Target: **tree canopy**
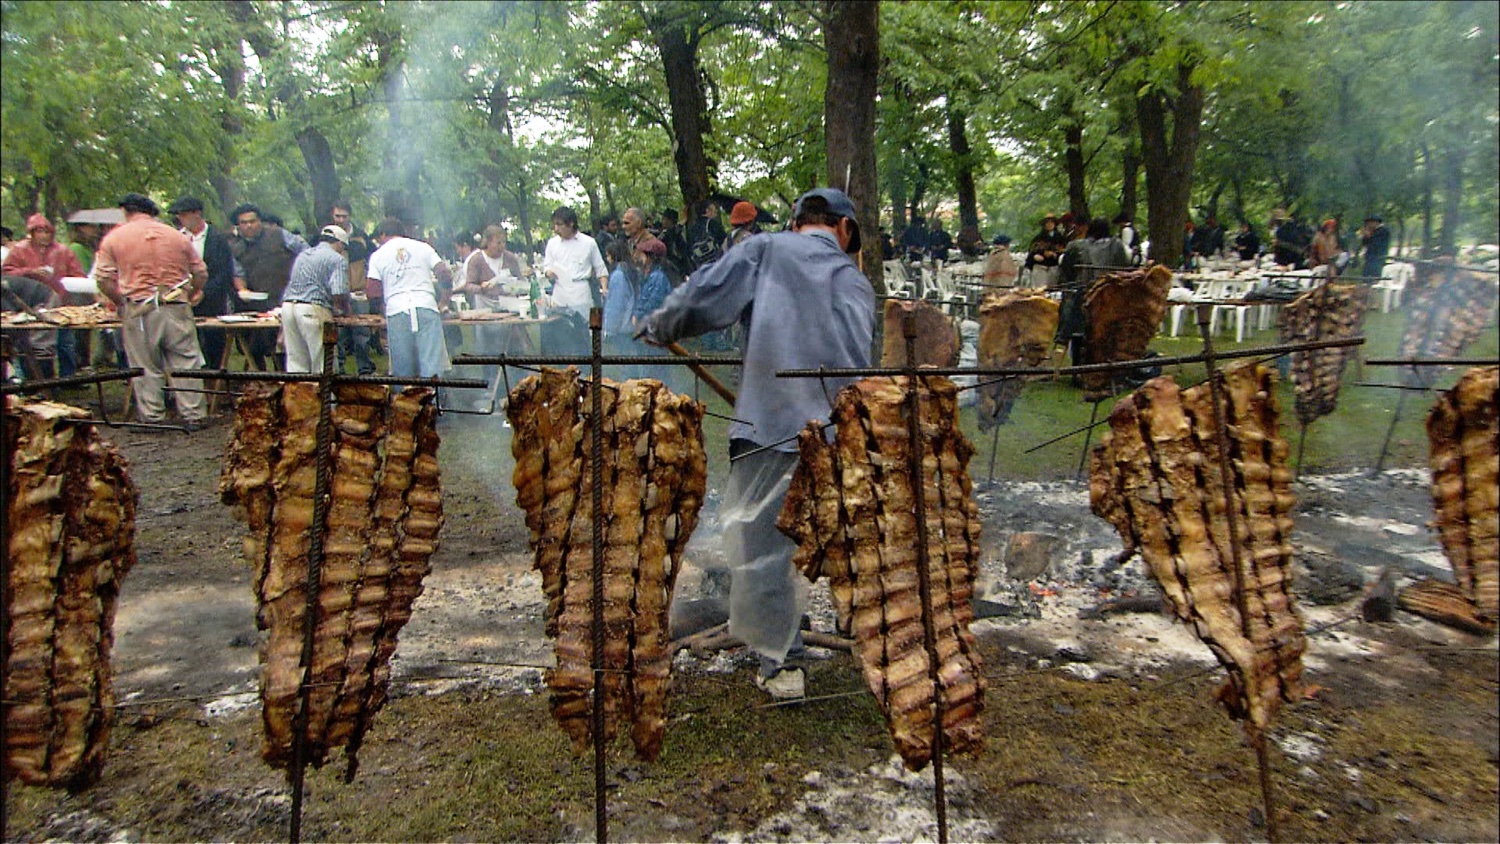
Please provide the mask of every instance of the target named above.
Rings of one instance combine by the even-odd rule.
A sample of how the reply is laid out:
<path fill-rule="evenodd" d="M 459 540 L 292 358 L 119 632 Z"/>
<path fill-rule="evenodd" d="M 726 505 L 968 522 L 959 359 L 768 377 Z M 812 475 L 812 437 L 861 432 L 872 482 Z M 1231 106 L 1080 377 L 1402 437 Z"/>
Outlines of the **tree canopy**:
<path fill-rule="evenodd" d="M 587 221 L 637 205 L 652 214 L 722 195 L 747 198 L 783 218 L 797 193 L 832 178 L 826 136 L 844 144 L 840 109 L 824 100 L 830 80 L 827 28 L 840 20 L 840 4 L 807 0 L 624 0 L 620 2 L 255 0 L 117 2 L 4 0 L 0 4 L 0 216 L 14 229 L 29 212 L 109 205 L 125 191 L 200 196 L 219 220 L 235 202 L 253 201 L 306 231 L 323 221 L 333 200 L 346 197 L 365 226 L 390 213 L 431 229 L 474 229 L 502 219 L 518 228 L 518 243 L 542 236 L 552 207 L 574 203 Z M 914 218 L 941 215 L 952 229 L 1025 237 L 1049 211 L 1111 217 L 1122 210 L 1158 233 L 1154 256 L 1173 261 L 1188 216 L 1263 225 L 1273 209 L 1349 222 L 1380 212 L 1409 240 L 1437 250 L 1464 240 L 1495 241 L 1500 224 L 1500 55 L 1496 3 L 1108 0 L 991 2 L 881 3 L 874 153 L 880 224 L 896 230 Z"/>

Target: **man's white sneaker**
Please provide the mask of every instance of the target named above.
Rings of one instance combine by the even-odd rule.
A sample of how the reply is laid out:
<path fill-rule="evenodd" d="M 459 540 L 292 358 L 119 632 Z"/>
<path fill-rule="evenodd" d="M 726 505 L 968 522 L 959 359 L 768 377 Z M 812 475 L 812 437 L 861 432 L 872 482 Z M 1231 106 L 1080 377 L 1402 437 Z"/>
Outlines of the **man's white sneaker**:
<path fill-rule="evenodd" d="M 800 700 L 806 696 L 804 670 L 800 668 L 783 668 L 768 678 L 757 675 L 755 681 L 758 688 L 766 692 L 774 699 L 779 701 Z"/>

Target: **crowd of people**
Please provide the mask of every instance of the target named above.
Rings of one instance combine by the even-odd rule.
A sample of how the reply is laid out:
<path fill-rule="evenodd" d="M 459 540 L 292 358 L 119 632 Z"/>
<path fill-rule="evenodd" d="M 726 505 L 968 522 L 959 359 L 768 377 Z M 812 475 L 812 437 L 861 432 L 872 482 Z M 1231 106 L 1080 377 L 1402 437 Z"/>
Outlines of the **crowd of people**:
<path fill-rule="evenodd" d="M 350 202 L 336 201 L 312 241 L 285 227 L 278 216 L 248 202 L 229 211 L 225 230 L 208 221 L 202 200 L 182 195 L 166 209 L 175 227 L 159 221 L 161 210 L 140 193 L 121 198 L 122 224 L 75 224 L 68 244 L 57 241 L 55 223 L 38 213 L 27 220 L 26 238 L 16 242 L 6 230 L 3 261 L 7 302 L 36 307 L 93 303 L 96 295 L 68 292 L 61 279 L 91 276 L 100 291 L 96 299 L 125 318 L 111 349 L 119 365 L 142 366 L 148 375 L 134 383 L 137 415 L 145 423 L 165 420 L 166 370 L 223 366 L 230 336 L 223 327 L 203 326 L 185 333 L 195 318 L 275 312 L 277 318 L 236 329 L 249 366 L 257 370 L 322 371 L 322 328 L 336 316 L 383 315 L 384 328 L 345 323 L 338 330 L 336 370 L 374 375 L 377 355 L 387 356 L 390 375 L 425 378 L 445 375 L 458 348 L 483 355 L 536 351 L 525 326 L 505 321 L 475 321 L 470 341 L 450 319 L 455 310 L 506 311 L 543 319 L 539 334 L 543 354 L 584 356 L 589 350 L 588 313 L 594 307 L 606 307 L 605 341 L 613 352 L 645 356 L 665 353 L 637 339 L 645 318 L 690 277 L 761 233 L 760 221 L 771 218 L 749 201 L 732 204 L 725 230 L 718 201 L 701 202 L 687 227 L 670 208 L 652 219 L 639 207 L 602 219 L 590 235 L 570 207 L 558 207 L 551 216 L 552 236 L 534 253 L 510 251 L 506 226 L 496 221 L 477 231 L 427 237 L 397 218 L 386 218 L 367 235 L 353 218 Z M 72 375 L 90 363 L 88 330 L 27 331 L 27 359 L 39 362 L 33 378 Z M 193 429 L 205 423 L 199 393 L 172 391 L 182 423 Z M 631 367 L 615 375 L 651 375 L 683 387 L 670 367 Z M 163 239 L 192 253 L 167 254 Z M 119 249 L 128 244 L 128 260 L 121 262 Z M 497 369 L 490 366 L 484 373 L 493 382 Z"/>

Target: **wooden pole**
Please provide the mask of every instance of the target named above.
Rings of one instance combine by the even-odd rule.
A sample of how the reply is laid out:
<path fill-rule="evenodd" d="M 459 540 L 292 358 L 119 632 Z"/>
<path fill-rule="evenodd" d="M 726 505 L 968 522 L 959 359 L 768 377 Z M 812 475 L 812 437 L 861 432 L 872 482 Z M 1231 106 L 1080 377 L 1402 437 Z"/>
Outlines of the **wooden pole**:
<path fill-rule="evenodd" d="M 686 364 L 697 376 L 732 407 L 736 404 L 737 399 L 735 393 L 721 382 L 701 364 L 695 362 Z M 664 346 L 674 354 L 683 357 L 693 357 L 694 355 L 675 342 L 669 342 Z"/>

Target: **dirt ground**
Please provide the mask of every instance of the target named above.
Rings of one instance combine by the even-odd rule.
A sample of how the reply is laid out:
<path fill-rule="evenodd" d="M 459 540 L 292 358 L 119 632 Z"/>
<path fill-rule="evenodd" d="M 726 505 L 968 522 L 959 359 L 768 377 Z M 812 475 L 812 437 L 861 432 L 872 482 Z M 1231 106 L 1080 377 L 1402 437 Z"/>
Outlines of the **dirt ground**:
<path fill-rule="evenodd" d="M 979 491 L 987 538 L 979 635 L 988 682 L 985 753 L 946 765 L 947 821 L 951 840 L 1264 840 L 1267 834 L 1254 755 L 1239 729 L 1211 699 L 1222 674 L 1205 647 L 1159 612 L 1090 615 L 1100 600 L 1152 591 L 1139 562 L 1118 561 L 1119 542 L 1107 525 L 1091 515 L 1080 483 L 1011 483 Z M 343 758 L 308 776 L 303 835 L 316 840 L 593 840 L 592 760 L 575 756 L 547 711 L 542 674 L 551 652 L 542 632 L 542 599 L 510 481 L 509 431 L 494 417 L 447 417 L 441 427 L 446 523 L 434 567 L 396 654 L 393 699 L 377 717 L 351 784 L 342 782 Z M 1387 566 L 1403 578 L 1448 575 L 1443 555 L 1425 526 L 1431 507 L 1423 471 L 1395 470 L 1373 479 L 1357 475 L 1307 477 L 1298 483 L 1298 592 L 1310 629 L 1307 700 L 1285 710 L 1272 733 L 1273 780 L 1282 837 L 1293 840 L 1500 840 L 1500 737 L 1495 639 L 1468 636 L 1401 613 L 1391 624 L 1358 621 L 1361 591 Z M 239 556 L 241 527 L 217 500 L 218 473 L 229 425 L 224 416 L 198 435 L 112 431 L 141 490 L 136 567 L 125 580 L 116 627 L 115 684 L 121 708 L 101 783 L 79 794 L 11 786 L 5 840 L 272 840 L 286 838 L 291 799 L 284 775 L 259 761 L 256 632 L 247 566 Z M 750 684 L 750 660 L 740 651 L 677 659 L 665 750 L 654 765 L 637 762 L 623 744 L 612 751 L 608 770 L 611 838 L 646 841 L 908 841 L 936 839 L 932 771 L 905 773 L 894 754 L 883 721 L 847 655 L 813 649 L 808 703 L 770 708 Z M 678 598 L 712 598 L 716 524 L 711 492 Z M 814 628 L 832 630 L 825 589 L 814 587 L 809 606 Z M 1017 533 L 1035 533 L 1030 556 L 1006 551 Z"/>

